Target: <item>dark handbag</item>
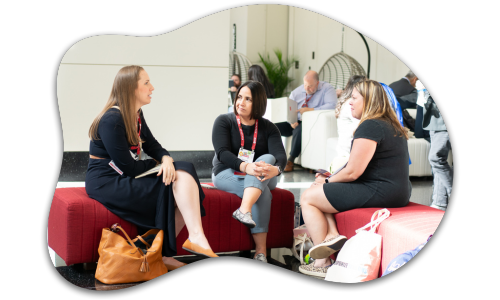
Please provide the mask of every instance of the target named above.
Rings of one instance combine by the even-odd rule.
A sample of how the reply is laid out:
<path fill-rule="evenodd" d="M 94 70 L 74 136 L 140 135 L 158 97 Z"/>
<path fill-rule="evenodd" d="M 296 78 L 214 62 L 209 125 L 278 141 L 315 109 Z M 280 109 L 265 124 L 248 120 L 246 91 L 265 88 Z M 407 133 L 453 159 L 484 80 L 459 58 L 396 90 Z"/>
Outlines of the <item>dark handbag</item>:
<path fill-rule="evenodd" d="M 403 114 L 403 120 L 405 127 L 407 127 L 411 130 L 409 131 L 415 132 L 415 120 L 409 113 L 405 108 L 402 112 Z"/>

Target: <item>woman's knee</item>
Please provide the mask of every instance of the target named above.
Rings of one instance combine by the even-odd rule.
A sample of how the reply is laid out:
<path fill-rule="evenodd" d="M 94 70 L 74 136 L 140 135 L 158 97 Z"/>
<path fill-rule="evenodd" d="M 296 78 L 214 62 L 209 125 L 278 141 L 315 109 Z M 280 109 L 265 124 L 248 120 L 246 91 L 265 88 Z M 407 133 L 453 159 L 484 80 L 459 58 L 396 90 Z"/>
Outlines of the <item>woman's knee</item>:
<path fill-rule="evenodd" d="M 261 156 L 256 160 L 256 162 L 261 161 L 263 161 L 269 164 L 274 165 L 276 161 L 275 157 L 271 154 L 265 154 Z"/>
<path fill-rule="evenodd" d="M 301 206 L 304 205 L 308 205 L 310 200 L 310 188 L 308 189 L 301 194 L 300 201 Z"/>

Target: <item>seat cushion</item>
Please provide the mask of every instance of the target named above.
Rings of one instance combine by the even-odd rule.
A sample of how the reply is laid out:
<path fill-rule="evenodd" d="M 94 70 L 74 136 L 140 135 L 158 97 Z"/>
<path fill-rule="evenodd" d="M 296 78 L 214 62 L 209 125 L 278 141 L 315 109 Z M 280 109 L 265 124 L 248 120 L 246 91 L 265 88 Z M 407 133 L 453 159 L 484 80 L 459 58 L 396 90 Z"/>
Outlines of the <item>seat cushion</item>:
<path fill-rule="evenodd" d="M 443 211 L 426 206 L 410 202 L 406 207 L 388 209 L 391 213 L 390 217 L 382 222 L 379 227 L 377 233 L 382 236 L 382 254 L 381 267 L 379 273 L 380 277 L 391 260 L 400 254 L 413 249 L 420 244 L 425 242 L 430 235 L 434 233 L 444 215 Z M 360 208 L 336 214 L 335 216 L 339 233 L 349 238 L 355 235 L 355 230 L 360 228 L 369 223 L 374 212 L 381 208 Z"/>
<path fill-rule="evenodd" d="M 49 214 L 48 227 L 48 245 L 65 261 L 66 265 L 88 262 L 97 262 L 99 257 L 97 251 L 103 228 L 108 228 L 115 223 L 119 223 L 129 236 L 133 237 L 137 235 L 137 231 L 136 226 L 118 217 L 109 211 L 100 203 L 88 197 L 85 188 L 59 188 L 55 191 Z"/>
<path fill-rule="evenodd" d="M 136 236 L 137 232 L 135 225 L 123 220 L 107 210 L 102 204 L 88 197 L 85 188 L 59 188 L 55 191 L 49 215 L 48 230 L 48 244 L 68 265 L 87 262 L 98 262 L 98 247 L 103 227 L 108 228 L 115 223 L 119 223 L 131 237 Z M 228 252 L 254 249 L 255 245 L 248 228 L 232 218 L 232 212 L 240 207 L 241 199 L 235 195 L 222 191 L 204 188 L 205 197 L 204 204 L 207 215 L 201 219 L 205 234 L 214 252 Z M 291 247 L 293 242 L 293 232 L 295 203 L 293 193 L 277 188 L 271 192 L 273 196 L 271 211 L 271 217 L 267 241 L 267 248 Z M 185 227 L 177 238 L 177 255 L 189 255 L 189 253 L 182 249 L 182 244 L 189 237 Z"/>
<path fill-rule="evenodd" d="M 226 252 L 247 250 L 251 250 L 255 249 L 255 244 L 248 228 L 239 222 L 232 218 L 232 213 L 241 206 L 241 198 L 233 194 L 215 189 L 204 189 L 206 197 L 203 203 L 207 214 L 202 219 L 202 223 L 204 231 L 214 252 Z M 267 239 L 267 248 L 271 248 L 292 247 L 295 203 L 293 194 L 286 190 L 277 188 L 271 192 L 272 194 L 271 214 Z M 189 235 L 185 227 L 180 233 L 177 239 L 177 245 L 178 255 L 187 255 L 190 254 L 181 248 L 182 244 Z"/>

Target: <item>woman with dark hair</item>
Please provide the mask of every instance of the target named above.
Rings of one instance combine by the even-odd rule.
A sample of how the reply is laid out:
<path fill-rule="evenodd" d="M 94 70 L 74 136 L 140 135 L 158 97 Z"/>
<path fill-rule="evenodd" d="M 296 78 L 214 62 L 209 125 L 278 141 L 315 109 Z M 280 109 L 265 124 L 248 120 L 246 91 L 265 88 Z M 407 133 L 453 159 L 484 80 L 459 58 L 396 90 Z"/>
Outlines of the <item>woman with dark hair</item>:
<path fill-rule="evenodd" d="M 335 110 L 335 115 L 337 119 L 337 128 L 338 138 L 336 150 L 337 155 L 331 163 L 330 166 L 330 172 L 333 172 L 345 164 L 349 159 L 351 143 L 354 131 L 359 123 L 359 119 L 354 118 L 351 113 L 350 105 L 348 105 L 355 84 L 367 78 L 361 75 L 352 75 L 349 79 L 337 103 Z"/>
<path fill-rule="evenodd" d="M 316 260 L 312 264 L 300 266 L 298 271 L 311 275 L 325 277 L 327 269 L 332 263 L 328 256 L 340 250 L 346 241 L 346 237 L 339 235 L 333 214 L 357 208 L 378 207 L 392 208 L 406 206 L 409 201 L 412 189 L 409 177 L 407 134 L 400 124 L 383 88 L 378 82 L 370 80 L 363 80 L 354 85 L 350 102 L 352 116 L 361 121 L 354 134 L 349 161 L 343 169 L 328 178 L 316 173 L 316 179 L 312 186 L 301 195 L 301 209 L 304 220 L 315 246 L 310 249 L 309 255 Z"/>
<path fill-rule="evenodd" d="M 212 178 L 214 185 L 220 190 L 235 194 L 242 199 L 241 207 L 233 213 L 233 218 L 249 227 L 256 245 L 256 251 L 254 259 L 266 262 L 266 244 L 272 196 L 271 191 L 276 187 L 278 174 L 280 175 L 286 163 L 286 153 L 282 144 L 280 132 L 273 123 L 263 118 L 267 104 L 267 99 L 263 85 L 254 81 L 247 81 L 237 90 L 234 112 L 220 115 L 214 122 L 212 136 L 212 140 L 215 151 Z"/>
<path fill-rule="evenodd" d="M 274 89 L 273 85 L 270 82 L 263 69 L 263 68 L 258 65 L 253 65 L 249 68 L 248 73 L 248 79 L 254 81 L 260 82 L 263 86 L 264 87 L 267 98 L 275 98 Z"/>
<path fill-rule="evenodd" d="M 189 233 L 189 237 L 182 247 L 191 253 L 207 257 L 218 257 L 211 249 L 202 227 L 201 218 L 205 213 L 202 203 L 204 195 L 193 165 L 187 162 L 174 162 L 168 151 L 161 147 L 148 128 L 141 107 L 150 103 L 154 89 L 146 71 L 141 66 L 128 66 L 121 68 L 115 78 L 110 96 L 104 108 L 94 120 L 89 130 L 90 144 L 90 158 L 84 186 L 89 196 L 101 203 L 109 210 L 121 218 L 136 225 L 139 231 L 143 233 L 150 229 L 156 228 L 164 230 L 164 242 L 162 246 L 163 261 L 170 271 L 185 265 L 172 257 L 176 255 L 176 237 L 185 224 Z M 155 167 L 161 161 L 161 167 L 156 176 L 150 175 L 136 179 L 135 177 Z M 152 159 L 141 159 L 141 152 L 147 153 Z"/>

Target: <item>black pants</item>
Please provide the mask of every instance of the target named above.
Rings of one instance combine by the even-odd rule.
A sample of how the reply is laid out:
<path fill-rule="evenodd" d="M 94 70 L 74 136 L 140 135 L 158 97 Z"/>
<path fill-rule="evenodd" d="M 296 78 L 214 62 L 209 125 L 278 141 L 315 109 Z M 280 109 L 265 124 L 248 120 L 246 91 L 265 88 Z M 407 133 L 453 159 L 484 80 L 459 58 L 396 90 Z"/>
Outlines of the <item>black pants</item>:
<path fill-rule="evenodd" d="M 301 140 L 302 136 L 301 132 L 302 130 L 301 121 L 298 121 L 299 125 L 294 129 L 291 127 L 290 123 L 286 122 L 276 123 L 275 124 L 278 128 L 281 134 L 281 136 L 288 137 L 293 136 L 292 139 L 291 150 L 289 155 L 289 160 L 293 160 L 300 155 L 301 151 Z"/>
<path fill-rule="evenodd" d="M 414 134 L 416 138 L 423 138 L 430 142 L 430 135 L 428 130 L 424 130 L 423 127 L 423 109 L 421 106 L 417 106 L 417 112 L 415 122 L 415 129 Z"/>

